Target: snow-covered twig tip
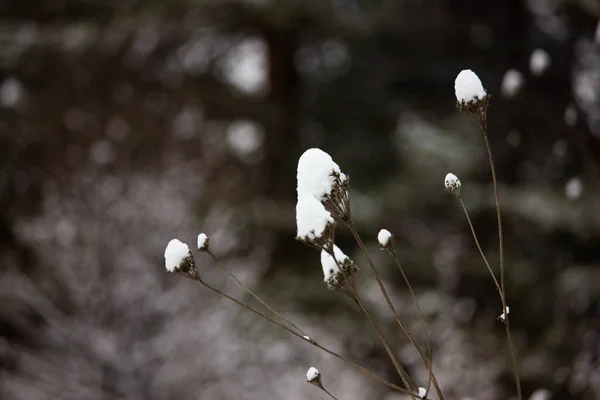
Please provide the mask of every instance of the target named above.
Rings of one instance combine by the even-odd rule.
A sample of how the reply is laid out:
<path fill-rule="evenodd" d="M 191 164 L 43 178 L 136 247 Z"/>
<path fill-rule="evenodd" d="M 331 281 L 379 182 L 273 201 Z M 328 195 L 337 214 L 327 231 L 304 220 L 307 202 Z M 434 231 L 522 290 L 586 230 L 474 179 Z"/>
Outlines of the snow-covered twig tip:
<path fill-rule="evenodd" d="M 381 250 L 384 250 L 390 248 L 392 243 L 391 241 L 392 237 L 392 233 L 389 231 L 385 229 L 381 229 L 378 234 L 377 237 L 379 245 Z"/>
<path fill-rule="evenodd" d="M 197 241 L 197 246 L 198 250 L 204 252 L 209 250 L 209 240 L 208 236 L 204 233 L 200 233 L 198 236 Z"/>
<path fill-rule="evenodd" d="M 419 387 L 418 390 L 418 395 L 420 399 L 425 399 L 426 395 L 427 395 L 427 390 L 425 388 L 421 387 Z"/>
<path fill-rule="evenodd" d="M 334 221 L 330 213 L 325 208 L 321 202 L 314 197 L 310 196 L 301 196 L 298 201 L 296 208 L 297 230 L 297 235 L 298 239 L 308 242 L 316 242 L 322 238 L 328 226 L 332 225 Z"/>
<path fill-rule="evenodd" d="M 483 100 L 487 97 L 487 93 L 483 87 L 481 82 L 477 75 L 471 69 L 467 69 L 461 71 L 456 78 L 455 83 L 455 92 L 456 98 L 459 104 L 467 104 L 475 101 Z"/>
<path fill-rule="evenodd" d="M 165 266 L 168 272 L 177 272 L 179 271 L 186 272 L 195 267 L 193 257 L 189 249 L 188 245 L 176 239 L 172 239 L 168 244 L 165 250 L 164 256 L 165 258 Z"/>
<path fill-rule="evenodd" d="M 444 182 L 445 186 L 445 190 L 455 195 L 460 195 L 461 183 L 457 176 L 451 173 L 448 173 L 445 178 Z"/>
<path fill-rule="evenodd" d="M 311 196 L 322 202 L 326 196 L 331 195 L 334 186 L 337 176 L 341 181 L 345 181 L 346 177 L 340 170 L 339 166 L 335 163 L 329 154 L 317 148 L 312 148 L 305 151 L 300 158 L 298 162 L 297 177 L 297 190 L 298 198 L 305 196 Z"/>
<path fill-rule="evenodd" d="M 321 377 L 320 373 L 317 368 L 313 367 L 311 367 L 307 370 L 306 377 L 308 383 L 313 383 L 313 384 L 318 381 L 320 381 L 320 377 Z"/>

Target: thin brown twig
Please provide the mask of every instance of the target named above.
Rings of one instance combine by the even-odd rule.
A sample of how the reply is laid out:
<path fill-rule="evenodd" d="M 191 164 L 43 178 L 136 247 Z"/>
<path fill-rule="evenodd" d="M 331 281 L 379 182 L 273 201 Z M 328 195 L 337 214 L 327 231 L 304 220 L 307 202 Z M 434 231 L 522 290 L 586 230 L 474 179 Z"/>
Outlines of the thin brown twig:
<path fill-rule="evenodd" d="M 353 220 L 345 224 L 353 235 L 357 243 L 367 258 L 370 267 L 374 275 L 387 304 L 397 323 L 400 327 L 418 353 L 433 382 L 435 388 L 440 400 L 445 400 L 445 398 L 433 373 L 432 373 L 428 363 L 422 351 L 408 328 L 398 314 L 390 298 L 378 272 L 363 242 L 354 225 Z"/>
<path fill-rule="evenodd" d="M 210 285 L 198 277 L 192 277 L 188 275 L 184 275 L 184 276 L 197 282 L 214 292 L 224 297 L 240 306 L 285 330 L 293 335 L 338 359 L 355 368 L 375 380 L 395 390 L 418 398 L 415 394 L 388 381 L 374 373 L 353 362 L 345 357 L 321 345 L 314 340 L 307 336 L 303 336 L 290 328 L 262 313 L 236 299 L 233 297 Z"/>
<path fill-rule="evenodd" d="M 347 293 L 358 306 L 374 328 L 388 355 L 407 390 L 412 390 L 415 386 L 408 373 L 401 364 L 393 352 L 390 345 L 378 324 L 375 320 L 362 301 L 357 292 L 354 284 L 347 284 L 352 281 L 349 276 L 344 272 L 344 269 L 340 262 L 335 255 L 335 251 L 331 251 L 331 255 L 339 270 L 344 275 L 344 279 L 346 283 L 345 289 Z"/>
<path fill-rule="evenodd" d="M 427 389 L 427 393 L 429 392 L 432 381 L 432 354 L 430 338 L 426 326 L 424 319 L 420 310 L 416 296 L 413 289 L 403 268 L 400 263 L 395 250 L 392 242 L 392 246 L 387 249 L 394 257 L 396 263 L 411 294 L 412 299 L 414 304 L 420 321 L 423 329 L 426 340 L 427 352 L 429 363 L 429 379 Z"/>
<path fill-rule="evenodd" d="M 304 336 L 308 336 L 303 330 L 293 323 L 270 306 L 257 295 L 237 278 L 210 250 L 205 251 L 210 255 L 217 264 L 244 289 L 257 300 L 265 307 L 291 326 Z"/>
<path fill-rule="evenodd" d="M 502 320 L 504 324 L 511 353 L 514 370 L 517 389 L 518 399 L 521 400 L 521 390 L 518 365 L 518 361 L 511 332 L 510 330 L 506 299 L 505 294 L 500 286 L 490 265 L 482 249 L 473 226 L 472 222 L 462 197 L 458 194 L 458 198 L 470 228 L 474 240 L 481 256 L 493 280 L 501 300 L 504 317 Z"/>

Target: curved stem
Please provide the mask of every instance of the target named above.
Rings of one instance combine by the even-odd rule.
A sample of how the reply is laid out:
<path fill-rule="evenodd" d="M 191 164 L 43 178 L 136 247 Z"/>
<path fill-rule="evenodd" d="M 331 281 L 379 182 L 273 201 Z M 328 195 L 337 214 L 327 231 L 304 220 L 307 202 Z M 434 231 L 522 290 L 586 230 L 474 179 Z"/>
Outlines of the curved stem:
<path fill-rule="evenodd" d="M 353 235 L 357 243 L 367 258 L 368 262 L 386 302 L 396 321 L 402 330 L 418 353 L 433 382 L 435 388 L 440 400 L 445 400 L 445 399 L 434 374 L 432 374 L 427 361 L 422 351 L 418 345 L 415 339 L 406 325 L 399 316 L 390 298 L 378 272 L 363 242 L 354 225 L 353 221 L 351 221 L 346 224 Z"/>
<path fill-rule="evenodd" d="M 462 198 L 459 194 L 458 198 L 470 228 L 474 240 L 481 256 L 492 277 L 499 294 L 502 304 L 502 310 L 504 314 L 503 322 L 505 326 L 507 337 L 509 344 L 513 365 L 517 390 L 518 398 L 520 400 L 522 399 L 517 356 L 509 324 L 508 312 L 506 312 L 507 307 L 505 294 L 498 282 L 488 261 L 480 245 L 472 223 L 466 207 Z"/>
<path fill-rule="evenodd" d="M 274 309 L 265 302 L 257 295 L 240 281 L 233 273 L 229 271 L 219 259 L 209 250 L 207 252 L 220 267 L 230 276 L 243 288 L 251 295 L 257 300 L 265 307 L 291 326 L 304 336 L 308 336 L 304 331 L 297 326 Z"/>
<path fill-rule="evenodd" d="M 201 284 L 212 291 L 224 297 L 240 306 L 285 330 L 293 335 L 338 359 L 355 368 L 364 374 L 381 383 L 399 392 L 405 393 L 414 397 L 418 398 L 418 395 L 416 395 L 410 391 L 400 387 L 388 381 L 374 373 L 364 368 L 341 355 L 321 345 L 307 336 L 303 336 L 290 328 L 245 304 L 229 295 L 210 285 L 199 278 L 193 278 L 189 276 L 185 276 Z"/>
<path fill-rule="evenodd" d="M 411 294 L 412 299 L 422 326 L 426 340 L 427 352 L 429 363 L 428 374 L 429 372 L 429 379 L 427 388 L 427 392 L 429 392 L 430 387 L 432 380 L 433 375 L 432 368 L 432 356 L 431 343 L 427 328 L 423 317 L 419 307 L 417 299 L 413 289 L 403 268 L 400 263 L 392 243 L 392 247 L 388 249 L 390 253 L 394 256 L 395 261 Z"/>
<path fill-rule="evenodd" d="M 345 293 L 356 303 L 372 325 L 384 347 L 397 372 L 406 388 L 410 390 L 417 386 L 412 381 L 408 373 L 399 362 L 381 329 L 360 298 L 356 290 L 355 285 L 350 277 L 337 259 L 334 252 L 332 251 L 331 255 L 339 270 L 344 275 L 345 287 Z"/>

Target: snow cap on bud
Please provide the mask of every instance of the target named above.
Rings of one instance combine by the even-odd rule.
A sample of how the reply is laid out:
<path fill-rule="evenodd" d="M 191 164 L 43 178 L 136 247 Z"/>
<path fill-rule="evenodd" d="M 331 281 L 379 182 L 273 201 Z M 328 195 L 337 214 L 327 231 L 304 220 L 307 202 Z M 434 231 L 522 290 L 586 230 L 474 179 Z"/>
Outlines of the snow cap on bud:
<path fill-rule="evenodd" d="M 455 195 L 460 195 L 461 183 L 457 176 L 451 173 L 448 173 L 445 178 L 444 185 L 445 183 L 445 190 Z"/>
<path fill-rule="evenodd" d="M 350 258 L 345 254 L 335 245 L 333 245 L 333 256 L 329 250 L 322 250 L 321 255 L 321 262 L 324 275 L 324 279 L 329 289 L 333 289 L 339 292 L 353 296 L 355 292 L 356 276 L 358 269 Z"/>
<path fill-rule="evenodd" d="M 471 69 L 467 69 L 461 71 L 456 78 L 455 83 L 455 92 L 456 98 L 459 104 L 465 104 L 476 101 L 482 100 L 487 97 L 487 93 L 483 87 L 481 82 L 477 75 Z"/>
<path fill-rule="evenodd" d="M 505 321 L 507 315 L 509 314 L 510 310 L 509 306 L 506 306 L 505 312 L 502 313 L 498 318 L 499 320 L 504 321 Z"/>
<path fill-rule="evenodd" d="M 460 72 L 455 81 L 455 93 L 458 107 L 476 121 L 481 128 L 484 128 L 487 118 L 487 109 L 489 102 L 489 96 L 483 87 L 481 82 L 477 75 L 472 71 L 468 69 Z"/>
<path fill-rule="evenodd" d="M 378 234 L 377 237 L 381 251 L 389 248 L 391 248 L 392 241 L 391 243 L 392 236 L 392 233 L 385 229 L 381 229 Z"/>
<path fill-rule="evenodd" d="M 319 380 L 320 382 L 320 377 L 321 377 L 320 373 L 317 368 L 314 367 L 310 367 L 307 372 L 306 374 L 306 378 L 308 383 L 313 383 L 313 384 Z"/>
<path fill-rule="evenodd" d="M 192 253 L 191 253 L 187 244 L 183 243 L 177 239 L 172 239 L 168 244 L 165 250 L 164 256 L 165 258 L 165 266 L 168 272 L 183 272 L 185 273 L 195 269 L 195 265 Z"/>
<path fill-rule="evenodd" d="M 209 250 L 209 240 L 208 236 L 204 233 L 200 233 L 198 236 L 197 241 L 197 246 L 198 250 L 204 252 Z"/>
<path fill-rule="evenodd" d="M 419 387 L 418 390 L 418 395 L 420 399 L 425 399 L 426 395 L 427 395 L 427 390 L 425 388 L 421 387 Z"/>

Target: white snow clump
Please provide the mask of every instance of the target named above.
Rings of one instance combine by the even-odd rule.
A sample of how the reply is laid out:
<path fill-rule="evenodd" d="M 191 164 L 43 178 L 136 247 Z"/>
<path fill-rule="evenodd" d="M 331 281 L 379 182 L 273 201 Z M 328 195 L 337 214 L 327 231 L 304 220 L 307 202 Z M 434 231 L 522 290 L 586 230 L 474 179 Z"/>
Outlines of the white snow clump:
<path fill-rule="evenodd" d="M 426 389 L 422 387 L 419 387 L 418 390 L 418 394 L 421 399 L 424 399 L 427 393 Z"/>
<path fill-rule="evenodd" d="M 200 233 L 198 236 L 197 241 L 197 246 L 198 250 L 202 251 L 206 251 L 208 248 L 209 240 L 208 236 L 204 233 Z"/>
<path fill-rule="evenodd" d="M 460 194 L 461 183 L 457 176 L 451 173 L 448 173 L 445 178 L 445 185 L 446 191 L 448 191 L 453 194 Z"/>
<path fill-rule="evenodd" d="M 487 95 L 478 76 L 471 70 L 467 69 L 460 72 L 456 78 L 455 83 L 455 92 L 457 101 L 461 104 L 484 99 Z"/>
<path fill-rule="evenodd" d="M 331 280 L 335 282 L 336 281 L 336 277 L 340 271 L 338 264 L 343 264 L 349 257 L 341 251 L 335 244 L 334 246 L 334 251 L 335 259 L 329 254 L 324 250 L 321 253 L 321 262 L 324 275 L 324 281 L 328 282 Z"/>
<path fill-rule="evenodd" d="M 312 367 L 310 367 L 307 372 L 306 375 L 307 382 L 313 382 L 317 380 L 320 376 L 320 372 L 316 368 Z"/>
<path fill-rule="evenodd" d="M 305 240 L 313 240 L 322 236 L 328 224 L 332 224 L 334 221 L 330 214 L 325 208 L 321 202 L 314 197 L 306 195 L 304 195 L 298 198 L 298 202 L 296 207 L 297 233 L 298 238 Z"/>
<path fill-rule="evenodd" d="M 168 244 L 165 250 L 164 256 L 165 258 L 165 265 L 166 269 L 170 272 L 174 272 L 182 263 L 189 254 L 190 252 L 188 245 L 182 242 L 177 239 L 172 239 Z"/>
<path fill-rule="evenodd" d="M 334 162 L 329 154 L 317 148 L 312 148 L 305 151 L 299 159 L 297 173 L 297 187 L 298 199 L 302 196 L 311 196 L 321 201 L 332 192 L 334 183 L 334 178 L 333 174 L 339 174 L 342 180 L 345 180 L 345 175 L 341 173 L 339 166 Z"/>
<path fill-rule="evenodd" d="M 388 247 L 390 240 L 392 236 L 391 232 L 385 229 L 381 229 L 378 234 L 377 237 L 379 243 L 382 248 Z"/>

